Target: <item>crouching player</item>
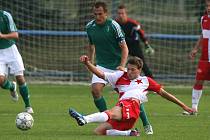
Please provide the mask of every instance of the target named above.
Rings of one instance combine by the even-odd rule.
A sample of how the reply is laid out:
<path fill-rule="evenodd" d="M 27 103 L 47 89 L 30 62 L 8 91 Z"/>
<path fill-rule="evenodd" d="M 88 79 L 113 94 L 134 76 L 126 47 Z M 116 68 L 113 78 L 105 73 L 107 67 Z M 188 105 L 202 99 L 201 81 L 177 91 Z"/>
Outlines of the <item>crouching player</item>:
<path fill-rule="evenodd" d="M 117 104 L 112 109 L 101 112 L 96 113 L 85 116 L 83 116 L 75 110 L 70 108 L 69 111 L 70 116 L 74 118 L 80 126 L 90 123 L 96 122 L 101 123 L 95 130 L 94 132 L 99 135 L 114 135 L 135 136 L 139 136 L 139 132 L 136 130 L 131 130 L 139 116 L 140 110 L 138 105 L 146 101 L 147 101 L 147 91 L 153 91 L 160 95 L 164 98 L 178 105 L 186 111 L 190 113 L 194 111 L 174 96 L 169 93 L 162 88 L 157 82 L 150 78 L 145 76 L 140 76 L 141 71 L 143 66 L 143 63 L 141 59 L 137 57 L 133 57 L 128 60 L 127 67 L 127 72 L 123 71 L 118 71 L 113 73 L 103 72 L 97 69 L 89 60 L 87 56 L 84 55 L 80 57 L 80 61 L 85 64 L 88 69 L 99 77 L 106 80 L 111 84 L 113 88 L 115 88 L 119 95 L 119 100 Z"/>

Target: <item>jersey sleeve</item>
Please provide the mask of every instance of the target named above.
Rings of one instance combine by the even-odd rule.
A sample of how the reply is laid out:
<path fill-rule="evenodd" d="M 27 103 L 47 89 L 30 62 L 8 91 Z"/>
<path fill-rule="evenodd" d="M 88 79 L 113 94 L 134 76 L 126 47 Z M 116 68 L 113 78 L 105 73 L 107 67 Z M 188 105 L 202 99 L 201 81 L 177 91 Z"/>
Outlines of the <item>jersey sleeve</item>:
<path fill-rule="evenodd" d="M 93 19 L 91 22 L 90 20 L 89 24 L 88 22 L 85 28 L 87 35 L 88 40 L 90 45 L 94 45 L 93 44 L 89 31 L 94 21 Z"/>
<path fill-rule="evenodd" d="M 105 80 L 109 82 L 112 86 L 113 87 L 115 87 L 115 85 L 117 81 L 124 73 L 124 71 L 117 71 L 112 73 L 110 72 L 104 72 L 105 78 Z"/>
<path fill-rule="evenodd" d="M 17 32 L 17 29 L 13 19 L 10 13 L 5 11 L 4 12 L 4 16 L 6 20 L 7 24 L 7 27 L 10 32 Z"/>
<path fill-rule="evenodd" d="M 120 26 L 116 21 L 112 20 L 112 28 L 114 29 L 115 35 L 116 38 L 119 43 L 124 42 L 125 41 L 125 37 L 124 33 L 121 28 Z"/>
<path fill-rule="evenodd" d="M 156 81 L 149 77 L 147 77 L 149 84 L 148 90 L 150 91 L 159 92 L 161 88 L 161 85 L 156 82 Z"/>
<path fill-rule="evenodd" d="M 144 43 L 147 39 L 148 38 L 146 38 L 144 30 L 142 28 L 141 24 L 138 22 L 136 21 L 134 22 L 136 26 L 134 28 L 135 31 L 138 32 L 139 36 L 140 34 L 140 37 Z"/>

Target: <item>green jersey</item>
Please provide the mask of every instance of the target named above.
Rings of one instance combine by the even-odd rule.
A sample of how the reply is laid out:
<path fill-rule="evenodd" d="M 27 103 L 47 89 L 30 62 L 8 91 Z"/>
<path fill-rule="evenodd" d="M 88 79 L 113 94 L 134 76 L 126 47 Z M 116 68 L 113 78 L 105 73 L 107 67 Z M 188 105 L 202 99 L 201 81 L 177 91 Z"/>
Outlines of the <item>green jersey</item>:
<path fill-rule="evenodd" d="M 7 34 L 13 32 L 17 32 L 17 29 L 13 19 L 10 13 L 9 13 L 5 11 L 0 10 L 0 32 L 3 34 Z M 15 40 L 13 39 L 4 39 L 0 38 L 0 49 L 3 49 L 11 47 L 14 43 L 15 45 Z"/>
<path fill-rule="evenodd" d="M 95 20 L 90 21 L 86 26 L 86 30 L 90 44 L 95 46 L 96 58 L 96 64 L 109 69 L 116 70 L 116 67 L 120 65 L 121 59 L 121 49 L 119 45 L 122 41 L 125 41 L 125 37 L 123 32 L 121 29 L 120 25 L 115 21 L 111 19 L 107 19 L 104 24 L 97 24 Z"/>

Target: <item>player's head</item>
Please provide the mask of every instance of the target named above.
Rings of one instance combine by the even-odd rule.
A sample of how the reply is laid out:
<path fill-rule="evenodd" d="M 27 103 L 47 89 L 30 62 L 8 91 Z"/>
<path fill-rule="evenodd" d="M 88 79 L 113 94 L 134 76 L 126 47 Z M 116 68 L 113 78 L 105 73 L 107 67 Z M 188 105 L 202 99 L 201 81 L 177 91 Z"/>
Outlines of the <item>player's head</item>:
<path fill-rule="evenodd" d="M 119 5 L 118 7 L 117 14 L 117 19 L 121 22 L 127 22 L 127 17 L 128 19 L 127 12 L 125 5 L 121 4 L 123 5 Z"/>
<path fill-rule="evenodd" d="M 106 3 L 102 2 L 96 2 L 94 5 L 93 10 L 95 18 L 97 24 L 102 24 L 106 21 L 107 17 L 107 12 L 108 12 Z"/>
<path fill-rule="evenodd" d="M 141 59 L 137 57 L 132 57 L 128 59 L 127 66 L 127 74 L 130 80 L 132 80 L 136 78 L 140 75 L 143 65 L 143 63 L 142 59 Z"/>
<path fill-rule="evenodd" d="M 208 15 L 210 15 L 210 0 L 206 0 L 206 10 Z"/>

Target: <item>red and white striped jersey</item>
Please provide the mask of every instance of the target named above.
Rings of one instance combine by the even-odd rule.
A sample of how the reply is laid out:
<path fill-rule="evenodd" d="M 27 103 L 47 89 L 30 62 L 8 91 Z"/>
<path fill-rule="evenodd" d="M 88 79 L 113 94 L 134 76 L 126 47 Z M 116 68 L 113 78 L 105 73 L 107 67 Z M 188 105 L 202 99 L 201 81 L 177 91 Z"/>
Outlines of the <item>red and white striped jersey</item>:
<path fill-rule="evenodd" d="M 119 71 L 112 73 L 105 72 L 105 78 L 119 94 L 120 98 L 119 100 L 127 99 L 131 98 L 135 98 L 139 100 L 140 100 L 141 103 L 147 101 L 147 97 L 146 95 L 148 91 L 150 91 L 159 92 L 161 88 L 161 85 L 157 83 L 157 82 L 150 78 L 145 76 L 137 76 L 139 77 L 133 80 L 129 80 L 128 75 L 127 77 L 127 72 Z"/>
<path fill-rule="evenodd" d="M 209 15 L 205 15 L 201 17 L 201 21 L 202 35 L 203 36 L 202 43 L 202 52 L 200 60 L 204 60 L 210 62 L 210 42 L 209 44 L 210 38 L 210 17 L 207 16 Z"/>

